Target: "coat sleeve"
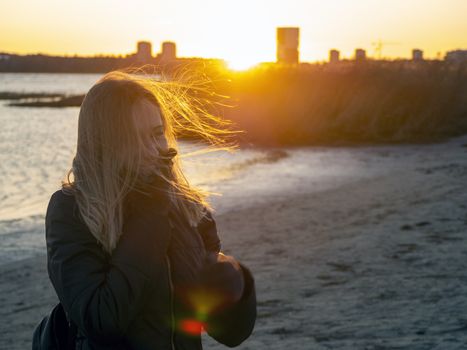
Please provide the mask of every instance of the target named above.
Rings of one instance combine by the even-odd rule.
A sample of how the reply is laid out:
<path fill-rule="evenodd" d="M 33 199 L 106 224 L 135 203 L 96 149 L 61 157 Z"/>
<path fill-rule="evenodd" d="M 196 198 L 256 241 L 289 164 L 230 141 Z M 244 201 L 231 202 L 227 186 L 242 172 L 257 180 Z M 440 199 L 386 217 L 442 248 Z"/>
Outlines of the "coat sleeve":
<path fill-rule="evenodd" d="M 122 235 L 113 253 L 107 261 L 105 254 L 85 224 L 74 215 L 74 198 L 58 192 L 51 196 L 46 215 L 46 236 L 49 277 L 68 316 L 83 332 L 87 337 L 97 343 L 108 344 L 118 342 L 124 335 L 130 324 L 138 315 L 142 307 L 145 286 L 151 282 L 156 285 L 161 272 L 170 234 L 169 218 L 162 212 L 148 211 L 140 215 L 138 219 L 128 220 L 124 225 Z"/>
<path fill-rule="evenodd" d="M 244 291 L 240 300 L 235 303 L 215 312 L 208 316 L 206 328 L 206 332 L 217 341 L 229 347 L 234 347 L 240 344 L 249 337 L 253 330 L 256 319 L 256 295 L 254 278 L 250 270 L 243 264 L 239 262 L 244 278 Z M 198 230 L 208 251 L 212 251 L 219 252 L 221 248 L 221 243 L 218 236 L 216 222 L 211 213 L 207 211 L 205 216 L 198 225 Z"/>
<path fill-rule="evenodd" d="M 256 295 L 254 278 L 250 270 L 244 264 L 240 263 L 245 283 L 243 294 L 239 301 L 224 308 L 208 316 L 206 331 L 209 335 L 217 341 L 229 347 L 234 347 L 239 345 L 250 336 L 253 331 L 256 319 L 257 312 L 256 305 Z"/>

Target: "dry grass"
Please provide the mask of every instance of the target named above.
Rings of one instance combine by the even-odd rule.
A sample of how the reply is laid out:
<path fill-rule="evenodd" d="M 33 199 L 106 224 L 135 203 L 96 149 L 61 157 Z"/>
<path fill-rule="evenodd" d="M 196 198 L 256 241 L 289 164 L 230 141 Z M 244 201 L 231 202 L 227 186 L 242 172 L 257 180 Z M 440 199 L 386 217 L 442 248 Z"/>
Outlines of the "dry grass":
<path fill-rule="evenodd" d="M 467 133 L 467 67 L 448 65 L 442 62 L 424 62 L 417 64 L 406 62 L 369 62 L 362 64 L 347 63 L 340 66 L 322 65 L 284 66 L 264 65 L 242 73 L 228 72 L 214 78 L 213 82 L 219 94 L 231 96 L 228 102 L 232 107 L 222 109 L 222 113 L 246 131 L 245 140 L 255 143 L 270 145 L 326 144 L 431 142 Z"/>

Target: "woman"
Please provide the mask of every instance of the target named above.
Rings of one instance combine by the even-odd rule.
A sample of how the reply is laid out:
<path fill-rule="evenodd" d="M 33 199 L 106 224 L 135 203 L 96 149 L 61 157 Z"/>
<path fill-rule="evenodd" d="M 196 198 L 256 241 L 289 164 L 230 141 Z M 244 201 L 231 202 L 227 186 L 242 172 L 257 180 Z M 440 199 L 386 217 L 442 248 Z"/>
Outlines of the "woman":
<path fill-rule="evenodd" d="M 111 72 L 98 81 L 85 96 L 79 115 L 77 150 L 72 166 L 61 188 L 51 196 L 46 215 L 46 238 L 49 276 L 69 321 L 77 327 L 76 349 L 202 349 L 201 334 L 203 330 L 220 343 L 233 347 L 243 342 L 252 332 L 256 317 L 256 297 L 253 277 L 249 269 L 232 257 L 221 254 L 215 221 L 205 193 L 191 186 L 183 175 L 177 156 L 177 146 L 174 134 L 188 131 L 216 144 L 220 130 L 212 126 L 216 118 L 208 114 L 198 115 L 199 108 L 187 102 L 178 85 L 123 72 Z"/>

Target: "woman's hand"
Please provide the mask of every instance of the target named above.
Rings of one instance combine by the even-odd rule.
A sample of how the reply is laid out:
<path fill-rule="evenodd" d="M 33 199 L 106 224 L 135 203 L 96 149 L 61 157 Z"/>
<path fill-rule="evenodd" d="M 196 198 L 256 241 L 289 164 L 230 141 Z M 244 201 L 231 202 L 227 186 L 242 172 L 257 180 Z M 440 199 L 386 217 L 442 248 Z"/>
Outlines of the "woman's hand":
<path fill-rule="evenodd" d="M 235 303 L 243 296 L 244 284 L 243 272 L 239 264 L 233 256 L 225 255 L 222 252 L 217 253 L 208 253 L 207 257 L 206 264 L 200 273 L 199 279 L 200 287 L 204 293 L 212 293 L 221 297 L 221 304 L 228 303 Z M 216 258 L 214 254 L 217 254 L 217 260 Z"/>

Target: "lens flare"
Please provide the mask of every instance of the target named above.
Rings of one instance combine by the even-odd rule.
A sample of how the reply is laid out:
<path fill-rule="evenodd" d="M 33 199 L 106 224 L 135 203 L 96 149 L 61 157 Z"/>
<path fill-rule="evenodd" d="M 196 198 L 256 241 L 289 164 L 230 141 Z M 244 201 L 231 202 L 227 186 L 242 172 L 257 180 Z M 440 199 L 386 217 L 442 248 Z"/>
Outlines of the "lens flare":
<path fill-rule="evenodd" d="M 179 330 L 180 330 L 185 333 L 191 335 L 198 335 L 202 333 L 204 329 L 205 325 L 204 323 L 197 320 L 191 319 L 184 319 L 179 322 Z"/>
<path fill-rule="evenodd" d="M 193 288 L 184 292 L 184 297 L 182 298 L 192 311 L 194 312 L 192 317 L 184 318 L 177 322 L 177 329 L 182 332 L 188 335 L 199 335 L 208 328 L 207 320 L 209 315 L 218 311 L 226 305 L 226 298 L 222 296 L 222 293 L 216 290 L 209 290 L 205 288 Z"/>

